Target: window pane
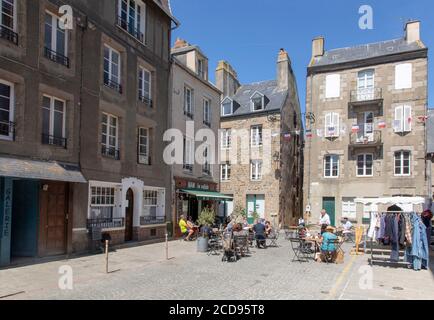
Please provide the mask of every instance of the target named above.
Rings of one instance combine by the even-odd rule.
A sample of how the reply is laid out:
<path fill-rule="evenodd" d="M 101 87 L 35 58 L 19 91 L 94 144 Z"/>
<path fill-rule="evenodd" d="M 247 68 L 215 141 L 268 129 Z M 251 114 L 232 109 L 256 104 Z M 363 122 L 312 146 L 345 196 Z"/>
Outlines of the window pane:
<path fill-rule="evenodd" d="M 54 113 L 54 121 L 53 136 L 60 138 L 62 137 L 63 139 L 63 113 L 55 112 Z"/>
<path fill-rule="evenodd" d="M 49 135 L 50 133 L 50 129 L 49 131 L 50 125 L 50 110 L 46 108 L 43 108 L 43 117 L 42 122 L 43 120 L 42 127 L 42 133 L 45 135 Z"/>
<path fill-rule="evenodd" d="M 52 49 L 52 17 L 50 14 L 46 14 L 45 17 L 45 47 Z"/>

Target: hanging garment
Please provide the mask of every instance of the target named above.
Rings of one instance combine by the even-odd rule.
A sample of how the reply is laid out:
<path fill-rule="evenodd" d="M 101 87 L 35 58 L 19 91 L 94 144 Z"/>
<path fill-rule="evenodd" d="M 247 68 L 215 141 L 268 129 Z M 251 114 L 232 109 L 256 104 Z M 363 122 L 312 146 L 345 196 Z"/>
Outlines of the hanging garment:
<path fill-rule="evenodd" d="M 379 242 L 383 240 L 385 236 L 385 227 L 386 223 L 385 219 L 385 215 L 384 214 L 379 217 L 380 223 L 380 227 L 378 231 L 377 237 L 377 241 L 379 241 Z"/>
<path fill-rule="evenodd" d="M 370 215 L 370 225 L 368 233 L 368 237 L 372 239 L 374 239 L 375 236 L 377 232 L 376 228 L 378 219 L 378 214 L 374 212 L 371 212 Z"/>
<path fill-rule="evenodd" d="M 405 234 L 406 246 L 409 247 L 411 246 L 412 240 L 412 229 L 411 218 L 409 214 L 404 214 L 405 224 Z"/>
<path fill-rule="evenodd" d="M 412 214 L 411 221 L 413 226 L 412 241 L 412 246 L 408 248 L 405 253 L 405 260 L 413 265 L 413 270 L 421 270 L 421 268 L 427 268 L 429 263 L 429 250 L 426 233 L 426 227 L 423 223 L 420 217 L 416 214 Z"/>
<path fill-rule="evenodd" d="M 392 248 L 391 249 L 391 253 L 390 260 L 393 262 L 398 262 L 399 260 L 399 221 L 398 223 L 399 216 L 395 214 L 390 217 L 390 221 L 392 226 L 392 234 L 390 238 Z"/>
<path fill-rule="evenodd" d="M 422 221 L 424 224 L 426 228 L 426 232 L 428 244 L 429 246 L 431 242 L 431 235 L 432 223 L 431 221 L 433 217 L 433 215 L 430 210 L 426 210 L 421 214 Z"/>

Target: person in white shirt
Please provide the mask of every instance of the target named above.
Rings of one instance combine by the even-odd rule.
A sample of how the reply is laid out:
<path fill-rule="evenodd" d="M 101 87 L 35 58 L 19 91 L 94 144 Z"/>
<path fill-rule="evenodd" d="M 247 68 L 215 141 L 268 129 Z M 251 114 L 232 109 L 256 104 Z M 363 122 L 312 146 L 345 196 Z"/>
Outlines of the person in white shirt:
<path fill-rule="evenodd" d="M 352 224 L 348 219 L 349 218 L 344 217 L 343 220 L 342 226 L 343 230 L 343 233 L 349 233 L 351 232 Z"/>
<path fill-rule="evenodd" d="M 319 220 L 319 224 L 322 226 L 328 226 L 332 223 L 330 221 L 330 217 L 327 213 L 325 209 L 324 208 L 321 212 L 321 215 Z"/>

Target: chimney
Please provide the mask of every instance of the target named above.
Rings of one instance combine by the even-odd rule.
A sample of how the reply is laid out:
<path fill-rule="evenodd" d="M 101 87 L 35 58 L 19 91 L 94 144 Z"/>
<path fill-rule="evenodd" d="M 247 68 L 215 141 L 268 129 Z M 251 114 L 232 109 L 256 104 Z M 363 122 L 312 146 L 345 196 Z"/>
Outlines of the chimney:
<path fill-rule="evenodd" d="M 186 41 L 178 37 L 172 49 L 177 49 L 181 48 L 186 47 L 189 45 Z"/>
<path fill-rule="evenodd" d="M 412 20 L 414 21 L 409 21 L 406 23 L 405 30 L 405 38 L 408 44 L 415 42 L 420 40 L 420 21 L 416 21 Z"/>
<path fill-rule="evenodd" d="M 279 52 L 277 63 L 277 80 L 278 88 L 284 90 L 288 90 L 289 86 L 289 82 L 291 71 L 291 62 L 287 52 L 282 48 Z"/>
<path fill-rule="evenodd" d="M 223 92 L 223 97 L 232 96 L 234 95 L 240 86 L 236 72 L 228 62 L 222 60 L 221 62 L 220 60 L 216 69 L 215 76 L 216 87 Z"/>
<path fill-rule="evenodd" d="M 324 37 L 321 36 L 314 39 L 313 38 L 312 45 L 312 56 L 313 58 L 318 57 L 320 57 L 324 55 Z"/>

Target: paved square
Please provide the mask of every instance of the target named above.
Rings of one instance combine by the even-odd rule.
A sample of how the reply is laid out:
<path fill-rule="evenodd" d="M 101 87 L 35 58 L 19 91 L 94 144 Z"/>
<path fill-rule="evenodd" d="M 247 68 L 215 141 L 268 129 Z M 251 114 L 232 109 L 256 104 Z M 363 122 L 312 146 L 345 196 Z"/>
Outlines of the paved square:
<path fill-rule="evenodd" d="M 110 271 L 115 271 L 106 275 L 104 255 L 95 255 L 4 270 L 0 270 L 0 295 L 6 299 L 171 299 L 177 300 L 192 299 L 246 299 L 313 299 L 317 300 L 328 299 L 434 299 L 434 282 L 433 273 L 427 270 L 418 272 L 412 270 L 378 267 L 373 268 L 373 288 L 365 291 L 359 287 L 361 266 L 367 266 L 367 256 L 349 256 L 349 246 L 344 247 L 346 253 L 344 265 L 291 262 L 290 245 L 286 240 L 280 238 L 278 248 L 271 247 L 265 250 L 252 249 L 252 255 L 233 263 L 221 262 L 221 256 L 211 256 L 196 252 L 196 242 L 170 241 L 170 260 L 165 260 L 165 244 L 161 243 L 118 250 L 110 254 Z M 58 268 L 64 265 L 71 266 L 73 271 L 73 290 L 60 290 L 58 284 L 60 276 Z"/>

